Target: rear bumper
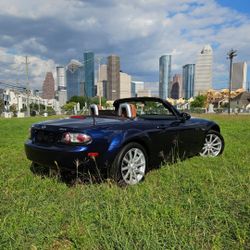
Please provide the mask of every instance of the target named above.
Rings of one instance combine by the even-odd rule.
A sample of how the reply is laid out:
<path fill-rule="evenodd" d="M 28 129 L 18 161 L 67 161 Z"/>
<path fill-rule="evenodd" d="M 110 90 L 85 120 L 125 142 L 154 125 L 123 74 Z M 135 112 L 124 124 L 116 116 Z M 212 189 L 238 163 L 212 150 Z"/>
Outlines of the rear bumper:
<path fill-rule="evenodd" d="M 95 162 L 89 158 L 91 157 L 88 157 L 88 146 L 70 146 L 66 145 L 52 146 L 45 146 L 41 145 L 33 144 L 31 140 L 27 140 L 25 144 L 25 152 L 28 159 L 36 163 L 43 165 L 51 166 L 55 165 L 55 161 L 57 163 L 59 167 L 72 168 L 76 165 L 76 161 L 78 160 L 81 165 L 91 165 L 91 161 L 93 163 Z"/>

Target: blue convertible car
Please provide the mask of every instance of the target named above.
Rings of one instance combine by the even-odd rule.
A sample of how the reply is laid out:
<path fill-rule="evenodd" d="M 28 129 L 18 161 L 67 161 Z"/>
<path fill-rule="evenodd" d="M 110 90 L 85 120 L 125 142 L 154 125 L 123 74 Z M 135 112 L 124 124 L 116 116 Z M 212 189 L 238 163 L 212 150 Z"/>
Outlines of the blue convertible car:
<path fill-rule="evenodd" d="M 120 184 L 131 185 L 136 184 L 142 180 L 149 169 L 163 162 L 172 161 L 198 155 L 215 157 L 222 153 L 224 148 L 224 140 L 220 133 L 220 128 L 215 122 L 203 119 L 191 118 L 189 114 L 185 113 L 181 113 L 169 103 L 159 98 L 144 97 L 138 98 L 129 98 L 116 100 L 114 103 L 114 110 L 98 110 L 97 105 L 90 105 L 90 116 L 77 116 L 66 119 L 52 120 L 35 124 L 31 128 L 30 133 L 30 137 L 25 144 L 26 157 L 36 165 L 51 166 L 56 165 L 62 172 L 72 171 L 81 169 L 81 171 L 96 169 L 107 178 L 111 178 Z"/>

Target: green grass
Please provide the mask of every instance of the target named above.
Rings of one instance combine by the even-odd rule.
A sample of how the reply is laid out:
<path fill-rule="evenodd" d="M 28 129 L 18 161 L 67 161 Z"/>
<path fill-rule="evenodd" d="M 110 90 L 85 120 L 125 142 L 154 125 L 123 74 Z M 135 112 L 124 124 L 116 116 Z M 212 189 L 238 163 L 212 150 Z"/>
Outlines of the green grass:
<path fill-rule="evenodd" d="M 249 191 L 250 175 L 250 116 L 213 116 L 207 117 L 220 123 L 226 145 L 224 154 L 217 158 L 206 158 L 196 157 L 150 172 L 146 177 L 145 181 L 138 185 L 126 188 L 120 188 L 109 183 L 86 185 L 77 185 L 73 187 L 69 187 L 64 183 L 51 178 L 44 178 L 33 175 L 29 168 L 30 163 L 25 156 L 23 144 L 28 135 L 28 129 L 31 124 L 43 118 L 13 119 L 0 119 L 0 249 L 128 249 L 250 249 L 250 224 L 250 195 Z"/>

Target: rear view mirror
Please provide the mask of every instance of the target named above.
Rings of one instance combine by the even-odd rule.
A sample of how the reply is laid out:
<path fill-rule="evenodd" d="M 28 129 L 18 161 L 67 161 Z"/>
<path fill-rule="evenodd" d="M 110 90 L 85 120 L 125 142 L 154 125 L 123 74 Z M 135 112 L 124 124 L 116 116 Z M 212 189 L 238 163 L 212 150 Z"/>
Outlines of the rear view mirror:
<path fill-rule="evenodd" d="M 181 118 L 184 120 L 189 120 L 191 117 L 191 115 L 185 112 L 184 112 L 180 114 Z"/>

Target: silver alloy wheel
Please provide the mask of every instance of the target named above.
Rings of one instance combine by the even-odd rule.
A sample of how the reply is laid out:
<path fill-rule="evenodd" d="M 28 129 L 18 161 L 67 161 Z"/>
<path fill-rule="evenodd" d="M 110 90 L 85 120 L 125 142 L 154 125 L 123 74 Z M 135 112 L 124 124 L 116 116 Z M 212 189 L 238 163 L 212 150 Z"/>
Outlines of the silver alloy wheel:
<path fill-rule="evenodd" d="M 202 156 L 209 156 L 214 157 L 219 155 L 222 149 L 222 141 L 220 137 L 216 134 L 210 133 L 211 134 L 207 134 L 206 136 L 204 145 L 200 154 Z"/>
<path fill-rule="evenodd" d="M 121 171 L 122 177 L 125 182 L 130 185 L 132 185 L 136 184 L 141 181 L 145 174 L 146 166 L 146 159 L 144 154 L 142 150 L 138 148 L 130 148 L 123 157 L 121 163 Z"/>

